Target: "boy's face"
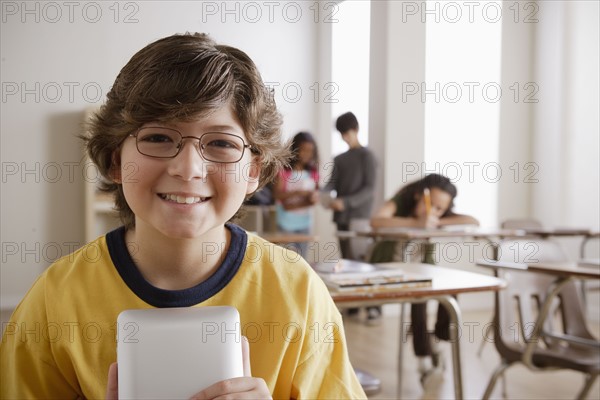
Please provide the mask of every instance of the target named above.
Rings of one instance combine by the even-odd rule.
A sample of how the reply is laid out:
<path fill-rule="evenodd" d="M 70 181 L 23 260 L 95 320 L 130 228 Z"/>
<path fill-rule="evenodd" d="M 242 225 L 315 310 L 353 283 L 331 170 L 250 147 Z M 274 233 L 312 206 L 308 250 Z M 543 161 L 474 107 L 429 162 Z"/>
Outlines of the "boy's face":
<path fill-rule="evenodd" d="M 250 149 L 245 149 L 240 162 L 228 164 L 211 162 L 203 159 L 198 150 L 198 140 L 192 138 L 183 140 L 183 147 L 175 158 L 154 158 L 141 154 L 136 148 L 136 138 L 130 137 L 123 142 L 120 155 L 120 168 L 122 185 L 126 201 L 135 215 L 136 229 L 148 229 L 172 238 L 195 238 L 205 234 L 220 233 L 224 225 L 237 211 L 247 195 L 255 191 L 258 185 L 259 170 L 258 163 L 254 162 Z M 229 105 L 216 111 L 206 118 L 192 122 L 178 122 L 167 125 L 156 123 L 147 124 L 143 127 L 166 127 L 179 131 L 183 137 L 192 136 L 198 138 L 208 132 L 221 132 L 239 136 L 248 145 L 245 133 Z M 219 149 L 227 145 L 220 142 L 210 142 Z"/>

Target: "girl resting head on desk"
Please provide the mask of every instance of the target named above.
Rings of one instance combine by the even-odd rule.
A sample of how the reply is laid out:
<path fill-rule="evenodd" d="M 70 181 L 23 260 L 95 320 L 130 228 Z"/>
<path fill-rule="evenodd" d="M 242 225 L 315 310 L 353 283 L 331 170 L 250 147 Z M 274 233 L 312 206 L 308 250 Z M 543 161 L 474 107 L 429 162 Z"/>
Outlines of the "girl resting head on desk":
<path fill-rule="evenodd" d="M 457 214 L 452 211 L 454 198 L 457 194 L 457 189 L 447 177 L 436 174 L 430 174 L 419 180 L 411 183 L 402 188 L 392 199 L 388 201 L 376 212 L 371 220 L 372 228 L 389 227 L 438 228 L 444 225 L 479 225 L 478 221 L 471 216 Z M 444 366 L 438 340 L 433 340 L 427 329 L 427 322 L 426 303 L 412 303 L 411 308 L 411 321 L 413 336 L 413 346 L 422 383 L 426 385 L 430 377 L 434 376 L 436 372 L 443 370 Z M 399 251 L 405 261 L 410 261 L 404 258 L 407 242 L 384 241 L 378 243 L 371 253 L 370 262 L 386 262 L 395 260 Z M 434 333 L 438 339 L 449 340 L 449 316 L 444 307 L 439 306 Z M 417 251 L 410 252 L 413 260 L 418 261 L 432 252 L 435 244 L 426 243 Z"/>
<path fill-rule="evenodd" d="M 436 228 L 445 225 L 479 225 L 478 220 L 470 216 L 457 214 L 452 211 L 457 193 L 456 187 L 447 177 L 437 174 L 430 174 L 419 180 L 405 186 L 391 199 L 385 202 L 383 206 L 372 216 L 371 223 L 372 228 L 391 227 Z"/>

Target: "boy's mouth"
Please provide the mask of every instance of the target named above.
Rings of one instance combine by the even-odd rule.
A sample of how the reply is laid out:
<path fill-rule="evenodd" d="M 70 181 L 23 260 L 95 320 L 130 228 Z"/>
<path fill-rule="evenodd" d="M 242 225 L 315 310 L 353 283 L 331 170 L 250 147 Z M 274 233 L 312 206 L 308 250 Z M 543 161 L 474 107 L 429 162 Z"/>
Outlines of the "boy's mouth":
<path fill-rule="evenodd" d="M 158 196 L 164 200 L 181 204 L 192 204 L 201 203 L 206 201 L 210 199 L 210 197 L 201 197 L 183 196 L 172 194 L 165 194 L 159 193 Z"/>

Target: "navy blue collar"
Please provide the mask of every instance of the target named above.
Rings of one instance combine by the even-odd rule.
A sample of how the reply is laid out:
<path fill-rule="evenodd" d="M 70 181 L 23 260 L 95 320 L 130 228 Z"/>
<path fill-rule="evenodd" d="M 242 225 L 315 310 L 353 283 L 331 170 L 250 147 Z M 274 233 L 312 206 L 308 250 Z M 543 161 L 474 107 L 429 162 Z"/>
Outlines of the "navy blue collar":
<path fill-rule="evenodd" d="M 225 225 L 231 232 L 231 241 L 224 260 L 215 273 L 203 282 L 193 287 L 181 290 L 168 290 L 157 288 L 145 280 L 128 252 L 125 240 L 125 226 L 118 228 L 106 234 L 107 245 L 111 259 L 121 277 L 126 284 L 138 297 L 152 306 L 161 308 L 172 307 L 189 307 L 209 299 L 225 287 L 235 276 L 241 264 L 245 254 L 247 242 L 247 236 L 245 231 L 236 225 L 229 223 Z"/>

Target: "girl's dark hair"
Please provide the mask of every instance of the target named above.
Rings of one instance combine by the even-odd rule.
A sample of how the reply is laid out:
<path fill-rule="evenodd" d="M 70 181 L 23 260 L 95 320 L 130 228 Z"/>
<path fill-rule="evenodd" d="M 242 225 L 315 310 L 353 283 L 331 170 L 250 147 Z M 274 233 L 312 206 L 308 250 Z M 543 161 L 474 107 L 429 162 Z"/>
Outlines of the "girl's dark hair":
<path fill-rule="evenodd" d="M 290 148 L 292 155 L 289 164 L 290 165 L 285 168 L 290 169 L 299 161 L 299 154 L 300 146 L 304 143 L 312 143 L 314 147 L 314 154 L 313 159 L 310 163 L 305 166 L 305 169 L 309 171 L 313 171 L 317 170 L 318 166 L 318 151 L 316 142 L 314 138 L 310 133 L 306 132 L 299 132 L 292 139 Z"/>
<path fill-rule="evenodd" d="M 454 199 L 457 194 L 457 188 L 447 177 L 437 174 L 430 174 L 419 180 L 411 183 L 403 187 L 397 194 L 400 198 L 400 208 L 396 211 L 396 215 L 402 217 L 408 217 L 413 216 L 417 203 L 425 188 L 437 188 L 447 193 L 451 196 L 451 201 L 448 208 L 442 217 L 447 217 L 453 215 Z"/>
<path fill-rule="evenodd" d="M 134 226 L 135 216 L 126 201 L 121 184 L 113 181 L 111 170 L 120 168 L 118 152 L 123 141 L 143 125 L 150 122 L 167 123 L 177 121 L 189 122 L 204 117 L 229 104 L 238 119 L 261 167 L 259 187 L 272 180 L 287 161 L 289 150 L 282 143 L 281 132 L 282 118 L 276 107 L 272 93 L 265 85 L 253 61 L 241 50 L 228 46 L 216 44 L 207 34 L 187 33 L 162 38 L 148 45 L 136 53 L 120 72 L 107 96 L 106 102 L 88 123 L 85 141 L 87 153 L 106 181 L 102 183 L 101 189 L 114 194 L 116 207 L 125 226 L 129 228 Z"/>

